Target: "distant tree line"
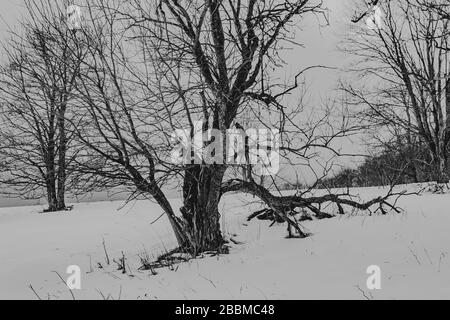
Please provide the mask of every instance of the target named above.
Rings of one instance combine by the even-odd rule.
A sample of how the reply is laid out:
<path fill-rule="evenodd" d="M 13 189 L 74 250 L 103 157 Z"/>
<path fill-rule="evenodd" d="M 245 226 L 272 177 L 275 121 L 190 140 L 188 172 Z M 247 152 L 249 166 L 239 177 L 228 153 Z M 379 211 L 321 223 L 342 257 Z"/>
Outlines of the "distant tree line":
<path fill-rule="evenodd" d="M 324 188 L 359 187 L 383 186 L 393 184 L 405 184 L 435 181 L 435 169 L 433 165 L 433 158 L 428 149 L 424 144 L 419 142 L 411 146 L 402 142 L 402 137 L 399 137 L 397 141 L 386 144 L 383 147 L 376 155 L 365 158 L 361 165 L 356 168 L 343 168 L 331 177 L 324 179 L 320 182 L 319 187 Z M 450 171 L 447 166 L 445 174 L 450 174 Z"/>

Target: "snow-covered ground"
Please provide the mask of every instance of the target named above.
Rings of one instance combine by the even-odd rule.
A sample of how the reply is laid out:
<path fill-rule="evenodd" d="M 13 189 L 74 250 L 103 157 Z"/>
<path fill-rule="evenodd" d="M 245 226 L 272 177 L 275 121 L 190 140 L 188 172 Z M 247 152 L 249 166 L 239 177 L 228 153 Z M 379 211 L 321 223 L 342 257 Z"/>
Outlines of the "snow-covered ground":
<path fill-rule="evenodd" d="M 439 299 L 450 298 L 450 195 L 426 194 L 401 198 L 399 204 L 406 212 L 384 216 L 350 215 L 327 220 L 304 222 L 303 226 L 313 235 L 306 239 L 285 239 L 285 226 L 268 227 L 269 223 L 256 220 L 248 223 L 244 220 L 255 205 L 244 205 L 254 199 L 235 195 L 227 196 L 222 204 L 224 232 L 244 244 L 233 246 L 229 255 L 201 258 L 169 268 L 158 269 L 156 275 L 137 269 L 141 266 L 139 256 L 146 253 L 153 258 L 175 247 L 175 242 L 166 217 L 157 220 L 163 212 L 149 201 L 139 201 L 122 208 L 123 202 L 104 202 L 77 204 L 73 211 L 65 213 L 41 214 L 42 207 L 0 208 L 0 299 L 38 299 L 29 286 L 30 284 L 42 299 L 72 299 L 70 292 L 55 271 L 65 278 L 68 265 L 79 265 L 82 271 L 81 284 L 83 289 L 73 291 L 76 299 L 176 299 L 399 299 L 410 298 Z M 381 289 L 372 291 L 366 287 L 367 267 L 375 264 L 381 268 Z M 118 271 L 116 263 L 106 264 L 103 241 L 111 260 L 119 260 L 123 253 L 126 257 L 127 275 Z M 378 188 L 353 190 L 366 199 L 386 191 Z M 173 200 L 175 207 L 180 204 Z"/>

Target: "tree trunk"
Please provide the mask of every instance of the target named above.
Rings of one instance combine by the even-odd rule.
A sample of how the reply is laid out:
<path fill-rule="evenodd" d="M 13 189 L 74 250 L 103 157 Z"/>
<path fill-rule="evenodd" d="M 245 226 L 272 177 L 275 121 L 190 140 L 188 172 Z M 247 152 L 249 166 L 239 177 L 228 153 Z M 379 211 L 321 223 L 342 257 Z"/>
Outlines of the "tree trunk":
<path fill-rule="evenodd" d="M 60 132 L 59 140 L 58 163 L 58 168 L 57 183 L 58 187 L 57 192 L 57 210 L 65 210 L 66 208 L 65 200 L 66 182 L 67 173 L 66 170 L 66 163 L 67 141 L 65 127 L 65 117 L 66 105 L 62 105 L 59 113 L 58 122 L 59 134 Z"/>
<path fill-rule="evenodd" d="M 221 185 L 226 168 L 218 165 L 214 166 L 208 166 L 194 165 L 186 171 L 183 189 L 183 195 L 184 203 L 181 210 L 184 220 L 183 226 L 185 233 L 189 238 L 191 248 L 190 249 L 194 255 L 207 251 L 221 251 L 223 247 L 224 241 L 221 230 L 220 221 L 219 204 L 221 196 Z"/>
<path fill-rule="evenodd" d="M 448 183 L 447 168 L 447 158 L 445 152 L 441 151 L 436 155 L 435 154 L 434 163 L 435 178 L 438 183 Z"/>
<path fill-rule="evenodd" d="M 176 237 L 179 247 L 184 248 L 189 247 L 189 242 L 185 235 L 184 231 L 170 204 L 163 192 L 158 188 L 151 188 L 151 186 L 147 187 L 152 191 L 150 192 L 154 198 L 164 211 L 168 218 Z M 147 193 L 148 191 L 146 188 L 145 190 Z"/>
<path fill-rule="evenodd" d="M 49 212 L 54 212 L 58 210 L 57 205 L 57 196 L 55 182 L 54 176 L 53 179 L 51 174 L 50 173 L 47 177 L 46 181 L 47 197 L 48 205 L 48 209 L 44 211 Z"/>
<path fill-rule="evenodd" d="M 417 165 L 416 161 L 413 160 L 411 166 L 411 177 L 413 181 L 413 183 L 419 183 L 419 178 L 418 174 Z"/>
<path fill-rule="evenodd" d="M 47 151 L 44 157 L 44 160 L 46 164 L 46 173 L 45 180 L 47 193 L 48 207 L 47 212 L 54 212 L 58 210 L 56 183 L 55 158 L 55 146 L 53 138 L 54 134 L 53 135 L 53 131 L 50 136 L 51 137 L 47 148 Z"/>

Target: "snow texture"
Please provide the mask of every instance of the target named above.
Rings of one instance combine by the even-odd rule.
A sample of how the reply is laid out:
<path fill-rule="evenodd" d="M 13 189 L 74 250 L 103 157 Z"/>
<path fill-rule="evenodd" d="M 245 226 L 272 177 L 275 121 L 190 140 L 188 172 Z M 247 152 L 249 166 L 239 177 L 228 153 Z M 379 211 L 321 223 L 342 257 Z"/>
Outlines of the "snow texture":
<path fill-rule="evenodd" d="M 72 212 L 41 214 L 43 207 L 0 208 L 0 299 L 37 299 L 31 288 L 43 299 L 72 299 L 71 293 L 55 272 L 67 279 L 66 268 L 73 264 L 81 267 L 81 290 L 72 290 L 76 299 L 442 299 L 450 297 L 450 195 L 427 192 L 420 196 L 409 196 L 401 199 L 399 205 L 406 211 L 402 214 L 374 215 L 355 213 L 326 220 L 302 222 L 302 226 L 313 235 L 306 239 L 285 239 L 287 229 L 282 224 L 269 228 L 268 221 L 245 222 L 248 214 L 259 207 L 251 197 L 229 195 L 221 203 L 222 227 L 227 237 L 233 239 L 230 255 L 208 256 L 156 270 L 156 275 L 149 271 L 138 270 L 141 265 L 140 255 L 153 258 L 175 247 L 176 243 L 168 222 L 158 207 L 149 201 L 138 201 L 124 207 L 121 201 L 76 204 Z M 366 283 L 368 277 L 367 268 L 375 264 L 381 268 L 381 290 L 369 290 Z M 365 200 L 387 191 L 378 187 L 352 190 Z M 116 262 L 122 257 L 122 251 L 126 259 L 127 274 L 118 270 Z M 107 266 L 103 240 L 111 263 Z M 172 201 L 175 206 L 181 205 L 179 201 Z M 420 186 L 408 186 L 410 190 Z"/>

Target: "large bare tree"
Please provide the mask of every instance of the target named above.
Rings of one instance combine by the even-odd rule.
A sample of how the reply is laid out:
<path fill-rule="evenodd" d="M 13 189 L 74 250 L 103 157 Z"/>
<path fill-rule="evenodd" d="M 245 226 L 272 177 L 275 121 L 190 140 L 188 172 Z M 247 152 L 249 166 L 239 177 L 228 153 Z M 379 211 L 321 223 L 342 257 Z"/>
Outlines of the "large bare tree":
<path fill-rule="evenodd" d="M 219 204 L 224 194 L 232 192 L 250 193 L 259 198 L 269 210 L 302 237 L 307 235 L 297 223 L 294 213 L 297 208 L 306 208 L 319 218 L 332 217 L 322 209 L 332 203 L 337 213 L 343 214 L 345 206 L 366 210 L 373 207 L 384 212 L 383 207 L 396 209 L 386 201 L 393 193 L 364 203 L 357 202 L 347 192 L 313 196 L 308 189 L 286 196 L 277 191 L 277 178 L 272 177 L 272 189 L 260 178 L 268 161 L 254 167 L 248 163 L 249 154 L 226 153 L 231 141 L 221 140 L 232 130 L 239 135 L 242 131 L 242 113 L 252 114 L 255 127 L 271 129 L 267 150 L 270 154 L 279 152 L 289 164 L 296 157 L 307 161 L 318 156 L 317 149 L 321 148 L 339 154 L 331 142 L 356 130 L 344 115 L 341 125 L 335 128 L 331 125 L 329 114 L 314 121 L 301 121 L 302 107 L 286 105 L 288 95 L 301 92 L 303 75 L 309 68 L 300 70 L 289 84 L 273 79 L 272 72 L 285 66 L 280 54 L 284 45 L 296 46 L 291 29 L 305 17 L 323 13 L 321 1 L 187 1 L 165 0 L 152 3 L 137 1 L 126 2 L 97 0 L 83 2 L 85 22 L 77 38 L 88 51 L 81 61 L 76 83 L 79 125 L 73 127 L 78 141 L 86 147 L 76 159 L 80 172 L 94 175 L 109 185 L 126 187 L 135 196 L 147 196 L 158 203 L 169 219 L 181 248 L 195 255 L 201 252 L 222 250 L 225 241 L 220 226 Z M 167 199 L 166 189 L 179 187 L 182 191 L 183 204 L 178 213 Z M 181 162 L 174 154 L 178 143 L 183 144 Z M 232 169 L 243 165 L 247 168 L 243 178 Z M 245 161 L 229 164 L 241 156 Z M 281 144 L 274 143 L 276 136 L 280 136 Z M 205 158 L 219 159 L 209 164 Z M 176 134 L 180 130 L 186 133 L 185 137 Z M 208 148 L 214 140 L 216 148 Z"/>

